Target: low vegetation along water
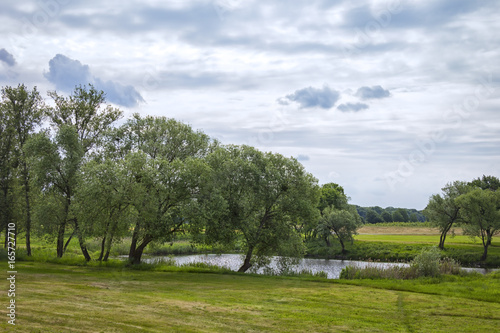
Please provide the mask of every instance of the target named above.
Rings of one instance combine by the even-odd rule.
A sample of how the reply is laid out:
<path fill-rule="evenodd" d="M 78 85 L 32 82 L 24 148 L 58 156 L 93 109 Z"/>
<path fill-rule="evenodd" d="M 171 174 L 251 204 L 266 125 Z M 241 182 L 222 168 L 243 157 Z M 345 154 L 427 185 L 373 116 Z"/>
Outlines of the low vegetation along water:
<path fill-rule="evenodd" d="M 293 271 L 298 273 L 305 270 L 314 274 L 322 271 L 326 273 L 329 279 L 338 279 L 343 268 L 350 265 L 355 265 L 359 267 L 376 266 L 386 267 L 397 266 L 409 266 L 405 263 L 395 263 L 373 262 L 345 260 L 323 259 L 301 259 L 298 265 L 294 265 L 292 268 Z M 172 257 L 160 256 L 156 256 L 145 258 L 143 262 L 151 263 L 174 260 L 177 266 L 194 263 L 202 263 L 227 268 L 236 272 L 243 262 L 242 256 L 237 254 L 205 254 L 203 255 L 189 255 Z M 275 273 L 279 272 L 278 263 L 278 257 L 274 257 L 269 266 Z M 464 268 L 462 269 L 476 271 L 484 274 L 494 270 L 478 268 Z M 265 269 L 261 268 L 252 272 L 263 274 Z"/>

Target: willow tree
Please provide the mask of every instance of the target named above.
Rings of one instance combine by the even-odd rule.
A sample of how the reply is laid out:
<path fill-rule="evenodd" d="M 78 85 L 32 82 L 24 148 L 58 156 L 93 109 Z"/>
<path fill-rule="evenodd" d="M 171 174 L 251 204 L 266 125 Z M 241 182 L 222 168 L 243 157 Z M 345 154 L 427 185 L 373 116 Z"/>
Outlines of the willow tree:
<path fill-rule="evenodd" d="M 14 164 L 14 129 L 11 123 L 11 119 L 10 115 L 7 111 L 4 103 L 0 103 L 0 192 L 0 230 L 5 230 L 5 238 L 4 247 L 7 247 L 8 233 L 8 224 L 13 222 L 13 197 L 12 188 L 13 190 Z"/>
<path fill-rule="evenodd" d="M 99 256 L 97 260 L 107 261 L 109 257 L 112 244 L 118 241 L 128 234 L 131 223 L 133 223 L 135 216 L 130 202 L 128 199 L 131 190 L 127 175 L 129 171 L 125 167 L 123 161 L 107 158 L 103 160 L 97 158 L 88 162 L 82 167 L 81 178 L 78 184 L 75 199 L 75 215 L 79 222 L 80 231 L 85 238 L 92 237 L 101 240 L 101 247 Z"/>
<path fill-rule="evenodd" d="M 483 246 L 483 254 L 480 260 L 483 261 L 487 259 L 488 248 L 491 243 L 493 236 L 500 232 L 500 191 L 495 191 L 488 189 L 477 188 L 469 192 L 458 197 L 456 201 L 460 208 L 464 221 L 464 233 L 472 236 L 476 236 L 481 239 Z"/>
<path fill-rule="evenodd" d="M 344 246 L 347 241 L 353 241 L 358 229 L 362 224 L 362 220 L 357 211 L 355 206 L 346 204 L 342 207 L 338 208 L 334 206 L 330 206 L 324 209 L 323 213 L 319 221 L 318 228 L 320 234 L 326 235 L 326 240 L 330 235 L 334 235 L 338 240 L 341 245 L 343 255 L 346 251 Z"/>
<path fill-rule="evenodd" d="M 22 210 L 24 217 L 24 225 L 26 237 L 26 243 L 27 255 L 31 256 L 31 242 L 32 216 L 32 196 L 30 182 L 30 171 L 28 165 L 24 147 L 28 140 L 34 133 L 44 118 L 45 105 L 41 96 L 35 87 L 31 91 L 24 85 L 18 85 L 18 88 L 8 87 L 4 87 L 1 92 L 3 106 L 1 111 L 7 114 L 10 120 L 9 125 L 11 127 L 13 135 L 12 148 L 16 152 L 9 157 L 15 159 L 22 189 L 22 193 L 24 204 Z"/>
<path fill-rule="evenodd" d="M 450 230 L 456 223 L 461 221 L 460 208 L 455 199 L 461 195 L 466 193 L 470 190 L 470 186 L 466 182 L 457 181 L 448 184 L 442 188 L 442 195 L 438 194 L 432 195 L 424 211 L 425 216 L 428 218 L 431 224 L 439 229 L 441 234 L 440 235 L 439 248 L 444 250 L 444 246 L 447 235 Z"/>
<path fill-rule="evenodd" d="M 169 240 L 176 233 L 182 230 L 188 213 L 187 209 L 199 190 L 199 185 L 206 171 L 203 159 L 216 144 L 205 134 L 199 131 L 194 131 L 189 125 L 163 117 L 142 117 L 136 114 L 128 122 L 114 132 L 114 138 L 110 142 L 116 155 L 124 157 L 119 162 L 123 170 L 127 170 L 121 181 L 127 185 L 128 190 L 124 198 L 134 209 L 136 215 L 132 230 L 132 236 L 129 257 L 129 261 L 137 265 L 140 261 L 145 247 L 152 242 L 160 242 Z"/>
<path fill-rule="evenodd" d="M 86 87 L 78 86 L 70 96 L 63 96 L 54 91 L 48 94 L 53 98 L 55 106 L 49 109 L 48 115 L 55 134 L 51 136 L 45 132 L 36 137 L 30 145 L 31 158 L 37 169 L 37 181 L 43 185 L 43 194 L 48 202 L 52 203 L 54 209 L 50 211 L 44 207 L 44 203 L 38 205 L 39 215 L 47 217 L 41 223 L 46 225 L 55 223 L 57 243 L 57 256 L 62 258 L 64 251 L 64 244 L 65 234 L 68 226 L 73 226 L 73 232 L 77 235 L 82 252 L 87 260 L 91 259 L 86 247 L 84 236 L 80 229 L 76 215 L 72 213 L 75 194 L 80 176 L 80 168 L 91 152 L 98 148 L 105 133 L 113 123 L 121 117 L 122 112 L 106 104 L 104 92 L 96 90 L 93 86 Z"/>
<path fill-rule="evenodd" d="M 302 256 L 304 249 L 302 238 L 295 228 L 303 219 L 317 219 L 317 208 L 319 193 L 316 179 L 305 171 L 302 165 L 294 159 L 271 153 L 264 153 L 248 146 L 229 146 L 216 151 L 207 157 L 207 162 L 211 169 L 210 177 L 197 201 L 201 208 L 194 217 L 204 230 L 203 241 L 210 244 L 218 243 L 225 244 L 240 241 L 245 253 L 244 262 L 238 271 L 245 272 L 260 259 L 274 255 L 293 256 Z"/>

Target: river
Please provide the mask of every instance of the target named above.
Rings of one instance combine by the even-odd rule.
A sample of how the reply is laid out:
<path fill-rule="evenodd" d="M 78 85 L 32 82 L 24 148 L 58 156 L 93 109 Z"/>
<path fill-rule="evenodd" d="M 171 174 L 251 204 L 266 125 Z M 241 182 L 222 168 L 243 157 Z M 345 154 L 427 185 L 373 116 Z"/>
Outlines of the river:
<path fill-rule="evenodd" d="M 402 266 L 409 266 L 405 263 L 392 263 L 370 262 L 346 260 L 322 259 L 301 259 L 299 264 L 293 267 L 293 271 L 298 272 L 305 270 L 315 273 L 321 271 L 325 272 L 329 279 L 338 279 L 343 268 L 349 265 L 356 265 L 360 267 L 373 266 L 377 266 L 388 267 L 397 265 Z M 186 264 L 200 262 L 227 268 L 236 272 L 242 264 L 243 260 L 242 255 L 236 254 L 205 254 L 203 255 L 186 255 L 172 257 L 178 266 Z M 149 263 L 160 261 L 170 257 L 157 256 L 155 257 L 145 257 L 142 261 Z M 489 269 L 475 268 L 463 268 L 466 270 L 479 272 L 484 274 L 493 270 Z M 269 267 L 277 269 L 276 258 L 273 259 Z M 263 268 L 256 272 L 263 273 Z"/>

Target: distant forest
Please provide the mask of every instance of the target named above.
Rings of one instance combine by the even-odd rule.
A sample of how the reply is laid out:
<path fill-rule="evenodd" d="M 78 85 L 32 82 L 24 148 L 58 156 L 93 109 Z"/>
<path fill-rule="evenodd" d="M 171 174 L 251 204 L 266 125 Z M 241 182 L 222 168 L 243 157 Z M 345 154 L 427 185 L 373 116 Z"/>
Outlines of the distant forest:
<path fill-rule="evenodd" d="M 368 223 L 372 224 L 390 222 L 423 222 L 427 221 L 426 217 L 424 216 L 422 212 L 415 209 L 397 208 L 391 207 L 383 208 L 378 206 L 370 207 L 365 207 L 355 206 L 364 223 Z"/>

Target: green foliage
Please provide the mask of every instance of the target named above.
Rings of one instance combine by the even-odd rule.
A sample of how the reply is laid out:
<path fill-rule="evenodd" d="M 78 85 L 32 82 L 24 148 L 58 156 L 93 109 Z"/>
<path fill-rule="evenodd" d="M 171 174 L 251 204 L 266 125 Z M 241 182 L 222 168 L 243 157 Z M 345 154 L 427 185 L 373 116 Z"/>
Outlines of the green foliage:
<path fill-rule="evenodd" d="M 426 277 L 434 278 L 443 274 L 466 275 L 467 273 L 461 269 L 459 263 L 452 259 L 448 258 L 441 259 L 441 252 L 435 247 L 425 248 L 413 259 L 409 266 L 399 266 L 369 265 L 365 267 L 361 267 L 356 265 L 350 265 L 341 270 L 340 279 L 397 279 L 401 280 L 414 279 Z"/>
<path fill-rule="evenodd" d="M 254 257 L 259 258 L 273 255 L 290 256 L 301 256 L 304 250 L 303 242 L 295 227 L 303 221 L 317 218 L 317 210 L 318 190 L 315 179 L 303 170 L 303 166 L 293 159 L 286 158 L 279 154 L 263 153 L 249 146 L 229 146 L 216 150 L 206 158 L 211 172 L 193 209 L 190 217 L 192 224 L 191 228 L 197 240 L 209 244 L 234 244 L 238 239 L 242 242 L 241 246 L 246 254 L 245 262 L 240 269 L 245 271 L 254 265 Z"/>
<path fill-rule="evenodd" d="M 484 190 L 488 189 L 493 191 L 497 191 L 500 187 L 500 179 L 494 176 L 488 176 L 484 175 L 480 178 L 474 179 L 473 181 L 469 183 L 470 185 L 474 187 L 478 187 Z"/>
<path fill-rule="evenodd" d="M 319 199 L 318 209 L 322 212 L 328 207 L 333 207 L 337 209 L 341 209 L 346 206 L 349 198 L 345 195 L 343 187 L 337 184 L 333 183 L 322 184 L 321 188 L 320 201 Z"/>
<path fill-rule="evenodd" d="M 393 221 L 398 222 L 404 222 L 404 218 L 403 215 L 402 215 L 400 210 L 399 210 L 392 212 L 392 217 Z"/>
<path fill-rule="evenodd" d="M 500 230 L 500 191 L 493 191 L 489 189 L 477 188 L 469 192 L 460 196 L 455 201 L 460 208 L 465 223 L 463 227 L 464 233 L 472 236 L 476 236 L 480 238 L 483 244 L 484 252 L 480 260 L 486 260 L 488 248 L 491 244 L 493 236 Z"/>
<path fill-rule="evenodd" d="M 400 222 L 404 222 L 408 223 L 413 222 L 426 222 L 426 217 L 422 213 L 422 212 L 415 209 L 398 208 L 390 207 L 383 208 L 378 206 L 370 207 L 364 207 L 356 206 L 358 213 L 361 217 L 364 223 L 377 223 Z"/>
<path fill-rule="evenodd" d="M 354 206 L 344 206 L 344 209 L 335 209 L 333 206 L 325 208 L 318 224 L 318 233 L 327 239 L 331 233 L 338 239 L 342 247 L 342 252 L 345 253 L 345 242 L 353 242 L 353 236 L 357 234 L 357 229 L 363 224 Z"/>
<path fill-rule="evenodd" d="M 393 222 L 393 220 L 392 216 L 389 212 L 385 211 L 384 211 L 381 216 L 384 221 L 385 222 L 389 223 Z"/>
<path fill-rule="evenodd" d="M 440 241 L 438 247 L 443 250 L 447 234 L 453 225 L 461 221 L 460 207 L 456 202 L 457 197 L 470 191 L 470 187 L 466 182 L 455 181 L 454 183 L 450 183 L 442 188 L 443 194 L 444 195 L 436 194 L 431 197 L 427 206 L 424 211 L 424 213 L 434 227 L 438 227 L 441 233 Z"/>
<path fill-rule="evenodd" d="M 202 159 L 214 146 L 207 135 L 194 130 L 188 125 L 163 117 L 148 117 L 142 118 L 136 113 L 128 122 L 114 133 L 114 141 L 120 142 L 120 146 L 114 145 L 112 150 L 106 154 L 114 163 L 118 164 L 115 176 L 116 181 L 114 186 L 119 188 L 123 197 L 116 202 L 128 205 L 133 209 L 135 216 L 129 259 L 138 264 L 145 248 L 150 242 L 161 242 L 170 240 L 175 233 L 181 230 L 190 212 L 193 200 L 208 172 L 208 168 Z M 120 152 L 121 158 L 115 152 Z"/>
<path fill-rule="evenodd" d="M 369 223 L 373 224 L 376 223 L 380 223 L 384 221 L 378 212 L 372 209 L 368 209 L 366 217 L 366 222 Z"/>
<path fill-rule="evenodd" d="M 31 187 L 31 173 L 26 156 L 25 145 L 45 118 L 45 104 L 36 87 L 29 91 L 26 86 L 20 84 L 17 88 L 5 87 L 1 89 L 0 116 L 0 214 L 0 231 L 9 223 L 16 220 L 16 229 L 25 230 L 27 249 L 27 253 L 31 256 L 30 236 L 31 238 L 32 221 L 31 217 L 34 193 L 38 191 L 36 187 L 34 192 Z"/>
<path fill-rule="evenodd" d="M 58 129 L 65 127 L 72 127 L 77 134 L 78 140 L 84 152 L 86 153 L 100 144 L 104 134 L 114 122 L 121 118 L 123 113 L 119 110 L 106 105 L 105 95 L 103 91 L 99 91 L 89 84 L 89 87 L 83 86 L 77 86 L 71 95 L 67 97 L 60 95 L 55 91 L 49 92 L 49 96 L 54 100 L 55 106 L 49 110 L 48 115 L 53 126 Z"/>
<path fill-rule="evenodd" d="M 439 250 L 434 247 L 429 248 L 423 249 L 419 255 L 417 255 L 411 263 L 411 267 L 415 269 L 419 277 L 420 276 L 425 276 L 434 277 L 440 274 L 440 264 L 441 254 Z"/>

